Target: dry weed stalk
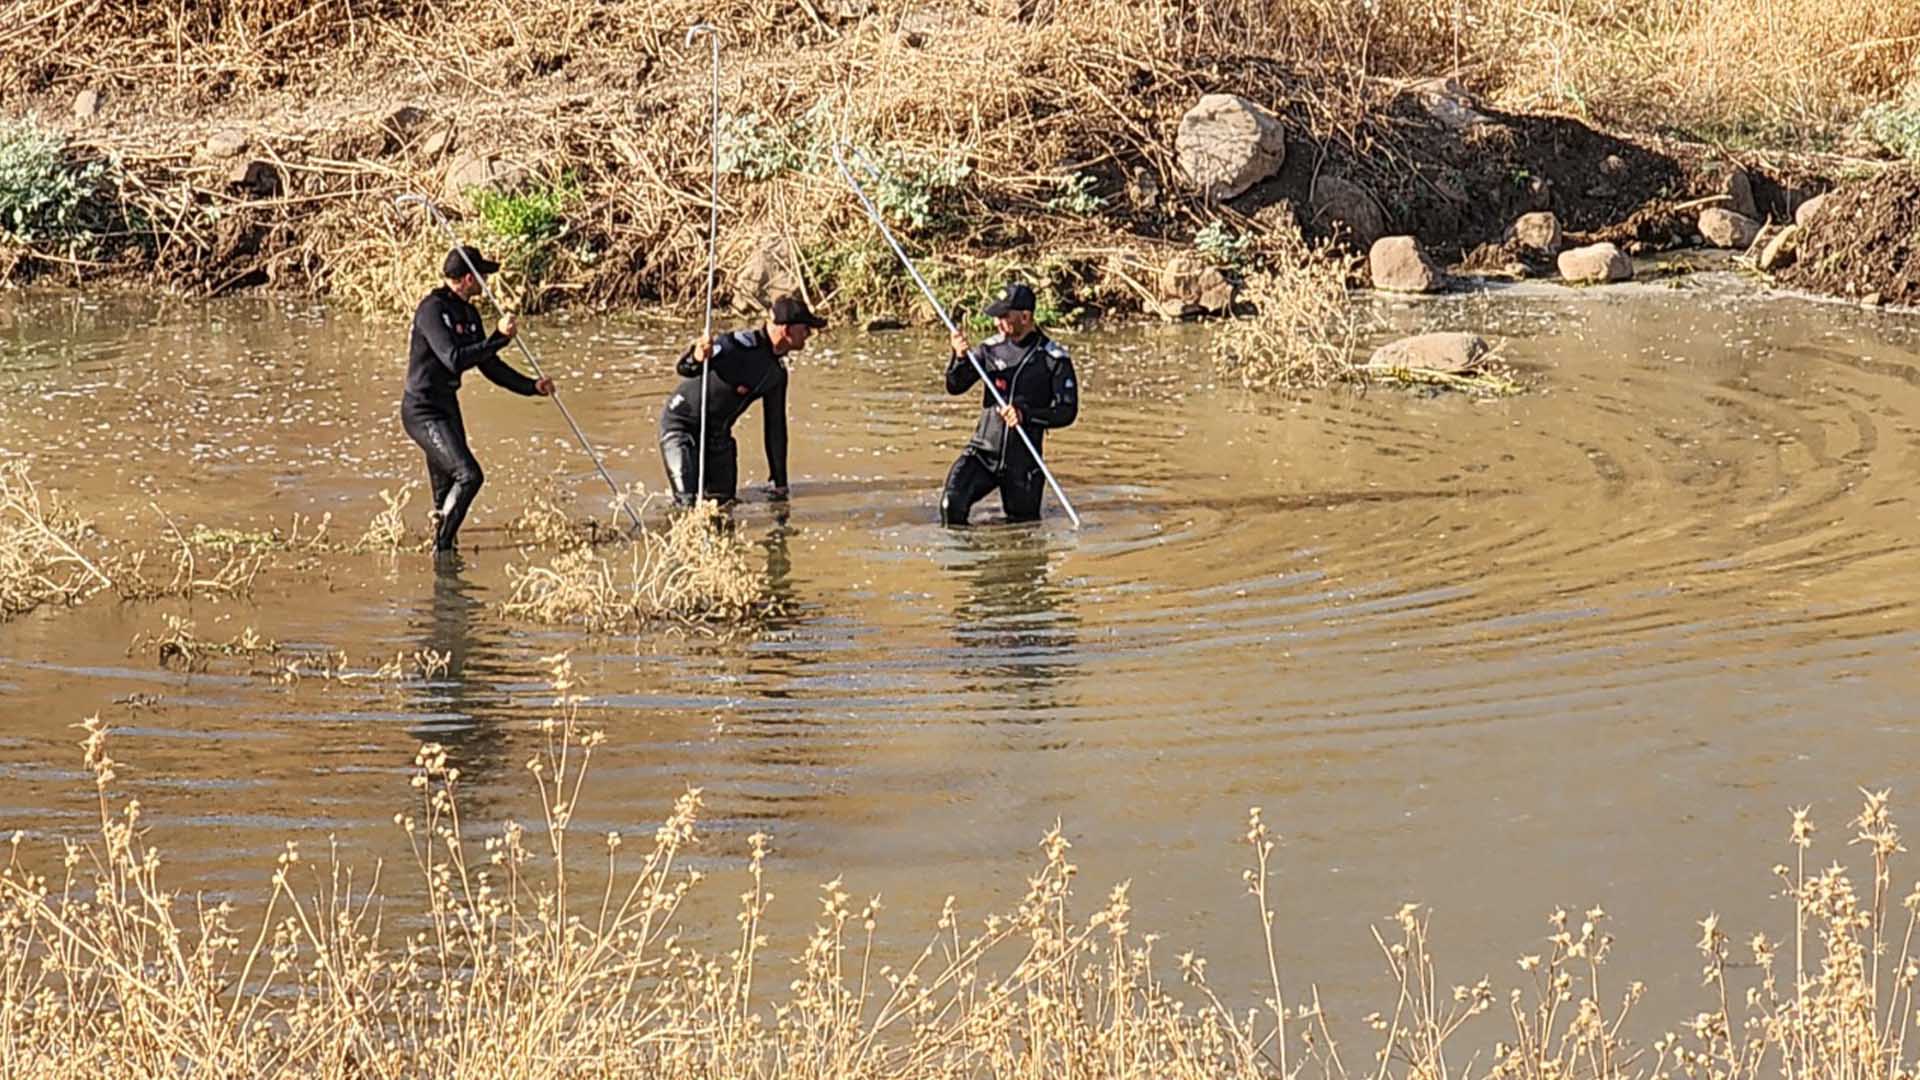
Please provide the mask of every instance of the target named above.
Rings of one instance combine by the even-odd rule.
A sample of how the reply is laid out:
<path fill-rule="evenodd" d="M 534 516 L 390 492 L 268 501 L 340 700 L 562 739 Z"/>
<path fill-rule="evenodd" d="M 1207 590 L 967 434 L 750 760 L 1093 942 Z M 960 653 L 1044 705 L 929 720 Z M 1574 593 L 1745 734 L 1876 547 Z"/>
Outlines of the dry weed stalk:
<path fill-rule="evenodd" d="M 310 679 L 339 684 L 376 683 L 394 686 L 413 680 L 429 680 L 448 674 L 451 662 L 451 653 L 426 648 L 409 653 L 402 650 L 386 661 L 371 665 L 365 670 L 352 670 L 345 650 L 329 650 L 310 652 L 280 660 L 271 674 L 273 681 L 283 686 L 293 686 Z"/>
<path fill-rule="evenodd" d="M 404 544 L 406 537 L 405 510 L 417 486 L 417 482 L 409 481 L 401 486 L 397 493 L 383 488 L 378 494 L 385 507 L 374 514 L 361 537 L 354 546 L 354 550 L 365 552 L 387 552 L 399 550 Z"/>
<path fill-rule="evenodd" d="M 753 567 L 749 546 L 736 534 L 724 511 L 711 501 L 674 516 L 665 532 L 644 528 L 634 536 L 624 577 L 612 561 L 584 547 L 562 553 L 546 566 L 508 567 L 515 589 L 502 607 L 510 616 L 548 623 L 578 624 L 599 632 L 629 628 L 664 619 L 687 625 L 749 622 L 770 612 L 772 600 L 766 574 Z"/>
<path fill-rule="evenodd" d="M 1255 808 L 1244 836 L 1252 857 L 1244 877 L 1258 911 L 1271 995 L 1249 1008 L 1225 1003 L 1192 952 L 1161 962 L 1157 934 L 1136 932 L 1125 884 L 1085 911 L 1074 901 L 1072 847 L 1057 824 L 1041 840 L 1039 865 L 1012 909 L 970 923 L 950 897 L 922 947 L 899 967 L 880 962 L 876 945 L 880 900 L 857 901 L 838 878 L 821 887 L 819 918 L 778 998 L 767 998 L 767 837 L 750 836 L 733 946 L 715 954 L 691 946 L 681 912 L 705 873 L 684 864 L 695 839 L 701 792 L 689 789 L 637 853 L 620 831 L 587 838 L 576 826 L 602 733 L 585 727 L 570 663 L 552 658 L 558 701 L 528 768 L 543 811 L 532 827 L 513 821 L 477 840 L 462 817 L 461 769 L 442 745 L 422 744 L 413 760 L 413 805 L 393 818 L 410 843 L 417 910 L 400 911 L 383 866 L 357 872 L 332 844 L 316 866 L 290 841 L 274 867 L 258 922 L 239 920 L 235 907 L 171 889 L 136 802 L 117 798 L 106 727 L 89 718 L 82 750 L 99 802 L 95 842 L 66 841 L 60 868 L 48 876 L 21 862 L 19 833 L 0 879 L 0 1058 L 18 1078 L 209 1075 L 326 1078 L 444 1076 L 866 1080 L 1038 1076 L 1085 1080 L 1470 1080 L 1673 1080 L 1894 1080 L 1914 1074 L 1905 1036 L 1916 1024 L 1915 893 L 1894 912 L 1890 862 L 1903 849 L 1883 793 L 1869 793 L 1853 828 L 1872 856 L 1873 888 L 1860 896 L 1843 867 L 1807 872 L 1812 827 L 1803 810 L 1792 821 L 1796 866 L 1778 868 L 1792 906 L 1791 961 L 1764 935 L 1750 943 L 1762 980 L 1741 999 L 1726 986 L 1730 944 L 1712 916 L 1701 924 L 1709 1008 L 1644 1052 L 1620 1034 L 1641 984 L 1604 994 L 1600 975 L 1612 944 L 1601 910 L 1551 915 L 1545 949 L 1519 958 L 1524 984 L 1501 993 L 1488 978 L 1447 988 L 1436 963 L 1427 913 L 1409 904 L 1378 934 L 1393 1000 L 1368 1020 L 1379 1039 L 1371 1064 L 1346 1065 L 1316 991 L 1286 994 L 1276 948 L 1275 841 Z M 1504 1002 L 1512 1030 L 1476 1074 L 1468 1023 Z"/>
<path fill-rule="evenodd" d="M 261 636 L 249 625 L 240 634 L 224 641 L 210 641 L 197 636 L 194 622 L 183 617 L 169 614 L 164 616 L 166 631 L 156 634 L 144 632 L 136 635 L 129 649 L 130 654 L 152 653 L 160 666 L 183 672 L 204 671 L 213 657 L 244 657 L 250 659 L 279 652 L 279 643 Z"/>
<path fill-rule="evenodd" d="M 44 496 L 33 482 L 27 462 L 17 460 L 0 463 L 0 620 L 20 615 L 47 603 L 76 604 L 104 590 L 113 589 L 115 582 L 79 549 L 92 528 L 51 496 Z"/>
<path fill-rule="evenodd" d="M 1262 390 L 1315 388 L 1355 378 L 1359 368 L 1353 359 L 1365 326 L 1362 307 L 1348 294 L 1346 265 L 1328 246 L 1311 246 L 1291 224 L 1268 231 L 1265 253 L 1268 268 L 1251 275 L 1239 297 L 1255 309 L 1252 317 L 1226 322 L 1212 337 L 1215 357 L 1249 388 Z"/>

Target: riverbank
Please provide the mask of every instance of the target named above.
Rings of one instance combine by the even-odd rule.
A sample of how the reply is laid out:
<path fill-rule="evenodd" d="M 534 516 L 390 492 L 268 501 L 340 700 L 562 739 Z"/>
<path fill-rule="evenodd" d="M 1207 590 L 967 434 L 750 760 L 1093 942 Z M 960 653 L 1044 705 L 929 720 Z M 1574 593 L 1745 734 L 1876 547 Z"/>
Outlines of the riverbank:
<path fill-rule="evenodd" d="M 866 148 L 880 165 L 874 195 L 944 295 L 969 312 L 1009 274 L 1037 280 L 1047 316 L 1226 314 L 1248 275 L 1308 253 L 1358 285 L 1374 278 L 1360 263 L 1381 236 L 1411 235 L 1436 263 L 1466 273 L 1555 269 L 1512 256 L 1509 232 L 1524 214 L 1550 211 L 1566 247 L 1611 242 L 1630 255 L 1697 243 L 1703 205 L 1779 222 L 1838 181 L 1879 171 L 1886 147 L 1846 135 L 1899 81 L 1915 51 L 1895 35 L 1838 63 L 1809 50 L 1772 57 L 1802 112 L 1790 115 L 1741 69 L 1711 69 L 1727 81 L 1713 94 L 1670 91 L 1684 125 L 1654 123 L 1647 105 L 1665 86 L 1649 71 L 1560 66 L 1550 94 L 1530 59 L 1556 32 L 1590 50 L 1619 49 L 1566 20 L 1536 41 L 1383 11 L 1368 19 L 1313 7 L 1287 28 L 1270 26 L 1247 4 L 1216 3 L 1177 14 L 1118 0 L 1040 14 L 1016 3 L 975 10 L 842 2 L 776 23 L 753 9 L 621 4 L 593 14 L 504 5 L 433 31 L 387 10 L 286 3 L 170 21 L 131 5 L 103 21 L 42 0 L 0 44 L 11 136 L 51 131 L 9 174 L 39 217 L 0 253 L 0 275 L 10 280 L 139 281 L 198 296 L 260 289 L 323 297 L 373 311 L 403 309 L 433 275 L 442 239 L 391 199 L 420 190 L 456 209 L 469 236 L 505 251 L 520 307 L 695 310 L 705 295 L 709 122 L 705 56 L 680 40 L 696 13 L 725 28 L 719 295 L 746 311 L 780 291 L 800 290 L 843 320 L 925 318 L 909 284 L 834 170 L 829 151 L 838 138 Z M 1589 114 L 1661 134 L 1621 137 L 1570 117 L 1526 112 L 1587 94 Z M 1899 15 L 1827 12 L 1822 33 L 1867 35 Z M 1679 57 L 1694 39 L 1681 27 L 1657 42 Z M 1460 81 L 1420 77 L 1457 67 Z"/>

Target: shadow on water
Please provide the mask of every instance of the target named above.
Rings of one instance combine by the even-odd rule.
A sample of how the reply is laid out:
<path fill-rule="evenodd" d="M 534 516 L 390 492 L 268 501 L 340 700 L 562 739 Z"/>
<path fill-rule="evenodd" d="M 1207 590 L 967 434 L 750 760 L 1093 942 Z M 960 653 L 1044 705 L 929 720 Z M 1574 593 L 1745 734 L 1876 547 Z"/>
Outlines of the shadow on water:
<path fill-rule="evenodd" d="M 1038 723 L 1064 705 L 1060 683 L 1074 672 L 1080 619 L 1071 604 L 1070 589 L 1052 578 L 1055 543 L 1043 526 L 1019 525 L 978 527 L 954 531 L 949 567 L 962 583 L 953 614 L 952 633 L 958 649 L 956 668 L 967 692 L 1014 697 L 1006 718 L 1021 723 Z"/>

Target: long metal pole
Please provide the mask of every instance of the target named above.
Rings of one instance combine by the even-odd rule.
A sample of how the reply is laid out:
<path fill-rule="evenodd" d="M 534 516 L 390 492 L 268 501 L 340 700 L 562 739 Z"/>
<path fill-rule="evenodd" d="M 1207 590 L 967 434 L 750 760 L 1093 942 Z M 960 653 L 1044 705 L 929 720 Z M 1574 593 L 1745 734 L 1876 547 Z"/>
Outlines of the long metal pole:
<path fill-rule="evenodd" d="M 884 219 L 848 167 L 841 142 L 834 142 L 833 153 L 838 169 L 902 264 L 907 270 L 950 333 L 957 333 L 958 329 L 928 284 L 897 240 Z M 1014 429 L 1023 442 L 1076 529 L 1081 526 L 1081 521 L 1060 485 L 1046 465 L 1037 448 L 1021 425 L 1014 425 Z M 1004 409 L 1009 404 L 970 349 L 966 355 L 996 404 Z M 854 152 L 870 175 L 877 177 L 879 173 L 861 151 L 855 148 Z"/>
<path fill-rule="evenodd" d="M 493 295 L 485 279 L 467 256 L 457 234 L 448 220 L 426 196 L 419 194 L 408 194 L 395 198 L 400 206 L 419 205 L 425 208 L 446 234 L 468 269 L 480 283 L 484 296 L 497 311 L 504 313 L 505 309 Z M 556 391 L 549 395 L 596 469 L 626 513 L 636 529 L 642 526 L 638 515 L 624 497 L 603 464 L 599 455 Z M 546 378 L 539 361 L 525 341 L 523 332 L 516 332 L 513 338 L 538 378 Z"/>
<path fill-rule="evenodd" d="M 720 46 L 718 30 L 703 22 L 692 27 L 686 32 L 685 45 L 691 46 L 695 38 L 702 33 L 708 35 L 711 47 L 712 72 L 711 83 L 711 152 L 709 253 L 703 340 L 710 348 L 713 340 L 713 302 L 717 272 L 717 235 L 720 117 Z M 703 367 L 701 378 L 699 438 L 699 460 L 697 466 L 696 502 L 704 499 L 704 482 L 709 372 Z"/>

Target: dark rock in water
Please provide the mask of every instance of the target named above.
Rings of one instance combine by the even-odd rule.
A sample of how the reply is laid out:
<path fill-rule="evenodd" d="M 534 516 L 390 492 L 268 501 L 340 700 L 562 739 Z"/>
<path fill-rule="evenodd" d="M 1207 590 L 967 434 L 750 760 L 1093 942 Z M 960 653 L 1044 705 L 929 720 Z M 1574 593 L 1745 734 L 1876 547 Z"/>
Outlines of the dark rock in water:
<path fill-rule="evenodd" d="M 866 321 L 865 330 L 870 333 L 876 333 L 898 331 L 907 329 L 908 324 L 904 321 L 896 318 L 876 318 Z"/>

